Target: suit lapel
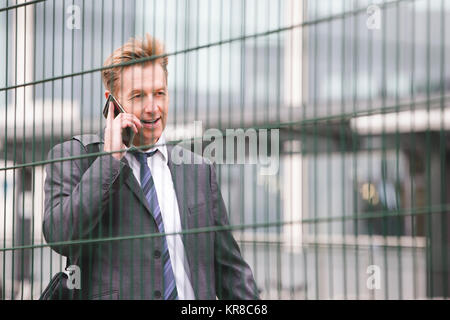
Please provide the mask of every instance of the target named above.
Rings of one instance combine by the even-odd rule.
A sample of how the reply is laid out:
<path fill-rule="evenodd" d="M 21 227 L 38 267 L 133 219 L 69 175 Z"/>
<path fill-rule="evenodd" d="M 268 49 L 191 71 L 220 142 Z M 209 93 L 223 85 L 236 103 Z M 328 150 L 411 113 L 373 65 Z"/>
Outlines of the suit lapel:
<path fill-rule="evenodd" d="M 188 207 L 187 209 L 189 187 L 187 183 L 189 180 L 189 175 L 191 172 L 186 164 L 177 164 L 173 163 L 171 156 L 173 149 L 178 147 L 173 145 L 167 144 L 168 158 L 168 164 L 171 175 L 177 199 L 182 229 L 184 231 L 189 230 L 191 226 L 195 225 L 195 217 L 191 217 L 188 213 Z M 196 248 L 196 242 L 195 235 L 191 234 L 183 234 L 182 237 L 183 243 L 185 247 L 186 256 L 188 261 L 190 271 L 188 276 L 192 286 L 193 284 L 194 294 L 198 300 L 199 294 L 195 289 L 193 278 L 193 267 L 198 268 L 198 261 L 194 260 L 195 255 L 189 253 L 195 252 Z M 177 148 L 174 152 L 178 152 Z"/>
<path fill-rule="evenodd" d="M 146 209 L 152 218 L 153 218 L 150 208 L 141 187 L 136 179 L 132 170 L 126 158 L 123 156 L 122 160 L 126 165 L 123 170 L 124 178 L 125 183 L 137 197 Z M 104 143 L 104 128 L 97 133 L 97 137 L 94 136 L 97 142 Z"/>
<path fill-rule="evenodd" d="M 124 168 L 124 177 L 125 183 L 131 190 L 136 196 L 139 200 L 144 206 L 152 218 L 153 218 L 147 199 L 146 199 L 142 189 L 135 177 L 133 172 L 126 159 L 124 158 L 123 157 L 124 163 L 125 161 L 127 165 Z"/>
<path fill-rule="evenodd" d="M 187 178 L 188 170 L 186 170 L 186 166 L 181 164 L 175 164 L 172 160 L 171 156 L 174 146 L 169 144 L 167 145 L 168 157 L 168 163 L 169 169 L 171 173 L 173 183 L 176 195 L 179 209 L 180 219 L 182 225 L 182 229 L 185 230 L 189 229 L 189 225 L 187 211 L 187 197 L 188 195 L 185 187 L 185 183 L 188 179 Z"/>

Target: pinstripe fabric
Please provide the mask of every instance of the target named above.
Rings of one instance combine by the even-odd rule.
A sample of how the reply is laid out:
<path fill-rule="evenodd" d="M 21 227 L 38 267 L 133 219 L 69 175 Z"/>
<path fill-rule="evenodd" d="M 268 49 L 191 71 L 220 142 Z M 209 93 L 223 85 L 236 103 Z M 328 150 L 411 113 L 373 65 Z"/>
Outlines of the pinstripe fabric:
<path fill-rule="evenodd" d="M 150 207 L 151 211 L 156 222 L 160 233 L 164 233 L 164 226 L 157 196 L 156 190 L 151 172 L 147 162 L 147 158 L 154 155 L 158 150 L 149 153 L 133 152 L 133 154 L 138 160 L 141 166 L 140 173 L 141 187 Z M 171 300 L 178 299 L 178 295 L 174 275 L 172 268 L 166 237 L 162 237 L 163 246 L 162 259 L 164 267 L 163 278 L 163 287 L 164 293 L 163 295 L 165 300 Z"/>

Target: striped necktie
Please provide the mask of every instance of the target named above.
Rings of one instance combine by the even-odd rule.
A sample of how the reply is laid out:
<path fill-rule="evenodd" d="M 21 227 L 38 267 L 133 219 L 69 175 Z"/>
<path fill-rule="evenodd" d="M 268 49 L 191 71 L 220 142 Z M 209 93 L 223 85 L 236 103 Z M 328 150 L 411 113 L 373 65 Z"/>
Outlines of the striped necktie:
<path fill-rule="evenodd" d="M 154 155 L 158 150 L 149 153 L 133 152 L 133 154 L 138 160 L 140 164 L 140 179 L 143 192 L 147 200 L 153 216 L 157 224 L 160 233 L 164 233 L 164 226 L 157 196 L 156 190 L 151 172 L 147 162 L 147 158 Z M 162 236 L 163 251 L 162 255 L 163 263 L 163 280 L 164 300 L 178 300 L 178 294 L 176 286 L 174 274 L 172 269 L 166 237 Z"/>

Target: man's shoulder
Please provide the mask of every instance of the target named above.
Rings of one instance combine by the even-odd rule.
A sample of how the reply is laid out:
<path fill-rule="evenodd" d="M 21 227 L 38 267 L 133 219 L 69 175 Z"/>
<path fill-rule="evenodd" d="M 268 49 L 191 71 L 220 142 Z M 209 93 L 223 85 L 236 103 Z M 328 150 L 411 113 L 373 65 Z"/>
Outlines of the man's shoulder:
<path fill-rule="evenodd" d="M 103 141 L 101 137 L 97 134 L 84 134 L 80 135 L 77 135 L 73 136 L 71 140 L 75 140 L 79 141 L 82 145 L 87 146 L 91 144 L 96 144 L 103 143 Z"/>
<path fill-rule="evenodd" d="M 48 158 L 60 157 L 65 154 L 76 155 L 86 153 L 86 146 L 93 144 L 103 143 L 100 137 L 96 134 L 84 134 L 82 135 L 74 135 L 71 139 L 55 144 L 51 150 L 49 151 Z"/>

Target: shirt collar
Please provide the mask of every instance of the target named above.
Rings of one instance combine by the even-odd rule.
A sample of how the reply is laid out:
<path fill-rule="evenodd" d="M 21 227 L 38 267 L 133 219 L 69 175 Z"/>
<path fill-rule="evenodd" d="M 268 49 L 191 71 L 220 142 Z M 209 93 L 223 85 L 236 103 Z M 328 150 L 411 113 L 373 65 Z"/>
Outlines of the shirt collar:
<path fill-rule="evenodd" d="M 146 150 L 141 150 L 146 153 L 151 152 L 155 150 L 158 150 L 162 155 L 165 162 L 167 163 L 168 159 L 167 149 L 166 144 L 166 140 L 164 130 L 156 143 L 154 147 L 151 148 Z"/>

